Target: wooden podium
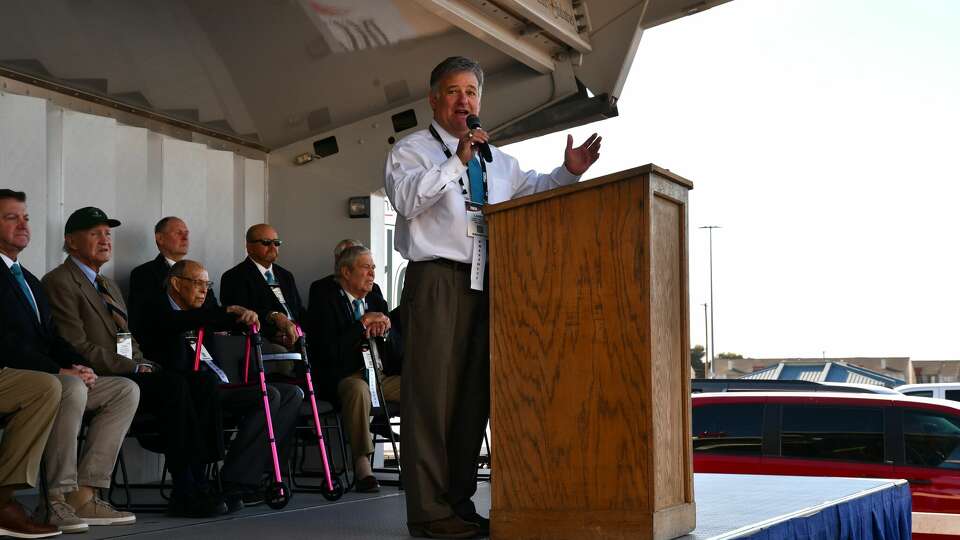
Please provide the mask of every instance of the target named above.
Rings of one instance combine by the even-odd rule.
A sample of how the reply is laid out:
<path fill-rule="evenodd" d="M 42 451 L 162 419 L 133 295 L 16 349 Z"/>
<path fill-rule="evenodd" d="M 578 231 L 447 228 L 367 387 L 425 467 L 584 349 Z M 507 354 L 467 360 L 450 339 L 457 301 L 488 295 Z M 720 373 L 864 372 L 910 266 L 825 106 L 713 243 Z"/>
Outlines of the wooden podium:
<path fill-rule="evenodd" d="M 693 183 L 655 165 L 646 166 L 487 207 L 490 240 L 492 485 L 491 531 L 493 539 L 660 539 L 682 536 L 695 528 L 691 451 L 687 249 L 687 197 Z"/>

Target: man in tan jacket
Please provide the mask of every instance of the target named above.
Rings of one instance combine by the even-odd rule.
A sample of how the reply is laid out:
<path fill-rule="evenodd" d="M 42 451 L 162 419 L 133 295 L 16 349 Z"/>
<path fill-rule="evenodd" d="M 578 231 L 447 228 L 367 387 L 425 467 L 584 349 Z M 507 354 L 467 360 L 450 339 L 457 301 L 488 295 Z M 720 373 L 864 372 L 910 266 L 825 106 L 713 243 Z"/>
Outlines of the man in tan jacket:
<path fill-rule="evenodd" d="M 158 370 L 157 365 L 144 358 L 137 343 L 129 333 L 126 304 L 118 287 L 111 279 L 100 274 L 100 268 L 112 258 L 111 228 L 119 226 L 121 222 L 109 218 L 99 208 L 87 207 L 75 211 L 65 223 L 64 248 L 68 256 L 62 264 L 43 277 L 43 282 L 59 332 L 99 375 L 121 375 L 134 380 L 140 386 L 141 408 L 159 418 L 160 441 L 141 441 L 148 449 L 164 453 L 175 486 L 169 509 L 170 514 L 185 517 L 207 517 L 226 512 L 226 507 L 220 497 L 205 488 L 200 472 L 204 464 L 219 460 L 222 455 L 221 421 L 215 383 L 204 377 Z"/>

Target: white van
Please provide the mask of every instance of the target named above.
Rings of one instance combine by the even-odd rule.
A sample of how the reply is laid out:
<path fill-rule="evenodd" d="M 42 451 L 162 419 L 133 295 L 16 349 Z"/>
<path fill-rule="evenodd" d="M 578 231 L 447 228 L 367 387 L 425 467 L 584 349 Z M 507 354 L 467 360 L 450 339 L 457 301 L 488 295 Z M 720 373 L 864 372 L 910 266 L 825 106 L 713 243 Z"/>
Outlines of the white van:
<path fill-rule="evenodd" d="M 944 399 L 960 402 L 960 382 L 956 383 L 936 383 L 914 384 L 903 385 L 895 388 L 895 390 L 905 395 L 916 397 L 922 397 Z"/>

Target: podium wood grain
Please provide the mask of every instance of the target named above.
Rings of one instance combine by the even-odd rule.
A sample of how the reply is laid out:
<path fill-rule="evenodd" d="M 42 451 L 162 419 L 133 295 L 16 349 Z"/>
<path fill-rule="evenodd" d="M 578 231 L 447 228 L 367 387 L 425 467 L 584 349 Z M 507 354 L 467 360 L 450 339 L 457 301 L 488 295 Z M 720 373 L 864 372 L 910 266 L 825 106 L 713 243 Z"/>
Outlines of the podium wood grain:
<path fill-rule="evenodd" d="M 650 164 L 602 178 L 488 207 L 491 308 L 491 422 L 493 443 L 492 536 L 497 539 L 673 538 L 694 529 L 690 428 L 686 202 L 692 183 Z"/>

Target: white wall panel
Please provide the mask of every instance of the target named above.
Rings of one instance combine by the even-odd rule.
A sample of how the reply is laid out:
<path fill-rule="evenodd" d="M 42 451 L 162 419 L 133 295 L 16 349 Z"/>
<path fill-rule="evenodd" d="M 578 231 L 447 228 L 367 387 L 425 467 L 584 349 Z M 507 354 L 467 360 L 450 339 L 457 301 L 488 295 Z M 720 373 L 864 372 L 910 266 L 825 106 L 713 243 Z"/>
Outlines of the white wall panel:
<path fill-rule="evenodd" d="M 266 170 L 264 162 L 244 158 L 244 224 L 243 228 L 244 233 L 249 226 L 267 221 L 266 210 Z"/>
<path fill-rule="evenodd" d="M 153 227 L 160 213 L 160 198 L 156 193 L 160 189 L 152 189 L 149 173 L 149 131 L 143 128 L 117 125 L 114 134 L 116 149 L 116 177 L 117 181 L 116 200 L 117 208 L 115 217 L 121 221 L 122 225 L 114 231 L 114 246 L 115 278 L 125 293 L 128 291 L 129 272 L 136 266 L 156 256 L 156 250 L 153 232 Z M 155 181 L 156 188 L 159 188 L 159 182 Z"/>
<path fill-rule="evenodd" d="M 235 241 L 239 227 L 235 221 L 235 194 L 234 190 L 235 176 L 235 162 L 234 153 L 207 149 L 207 198 L 208 202 L 206 231 L 192 233 L 191 245 L 205 244 L 206 257 L 201 261 L 207 268 L 211 279 L 219 282 L 221 274 L 235 264 L 234 255 Z"/>
<path fill-rule="evenodd" d="M 60 180 L 62 184 L 62 212 L 58 240 L 62 238 L 62 225 L 71 213 L 82 207 L 95 206 L 111 217 L 117 214 L 117 172 L 115 131 L 117 124 L 113 119 L 65 110 L 62 114 L 62 140 Z M 101 269 L 101 273 L 112 278 L 115 264 L 111 261 Z"/>
<path fill-rule="evenodd" d="M 0 93 L 0 187 L 27 192 L 27 207 L 31 218 L 31 244 L 17 259 L 40 278 L 46 272 L 45 250 L 47 233 L 46 222 L 47 214 L 46 143 L 46 100 L 36 98 Z"/>
<path fill-rule="evenodd" d="M 47 205 L 45 256 L 47 270 L 51 270 L 63 261 L 64 255 L 61 249 L 63 234 L 63 183 L 62 179 L 63 129 L 63 109 L 55 106 L 48 106 L 47 113 L 46 138 L 47 156 Z"/>
<path fill-rule="evenodd" d="M 162 201 L 161 216 L 176 216 L 184 220 L 191 231 L 190 258 L 202 261 L 206 260 L 206 247 L 203 240 L 208 223 L 207 214 L 207 149 L 205 145 L 168 138 L 163 138 L 162 143 Z"/>

